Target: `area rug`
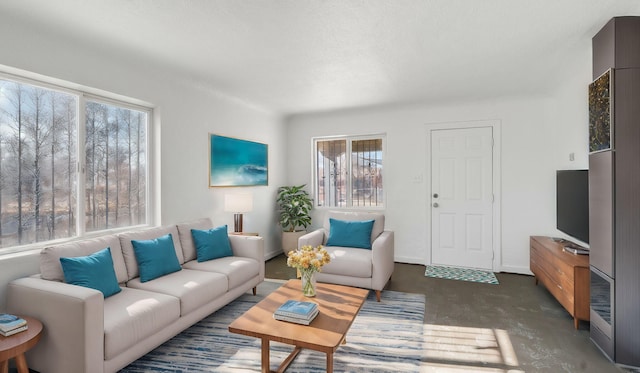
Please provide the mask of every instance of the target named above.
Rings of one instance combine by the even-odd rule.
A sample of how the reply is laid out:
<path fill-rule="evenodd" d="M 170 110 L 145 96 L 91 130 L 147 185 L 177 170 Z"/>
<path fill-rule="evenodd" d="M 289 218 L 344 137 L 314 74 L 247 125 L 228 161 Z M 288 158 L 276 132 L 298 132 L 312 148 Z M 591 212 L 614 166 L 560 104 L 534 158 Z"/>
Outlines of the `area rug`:
<path fill-rule="evenodd" d="M 429 277 L 464 281 L 494 284 L 499 284 L 498 280 L 493 272 L 465 268 L 461 268 L 441 266 L 426 265 L 425 276 Z"/>
<path fill-rule="evenodd" d="M 339 347 L 334 356 L 334 372 L 419 372 L 423 345 L 423 325 L 425 306 L 425 295 L 388 291 L 383 291 L 381 302 L 376 301 L 374 292 L 370 293 L 347 335 L 347 343 Z M 265 285 L 261 285 L 257 296 L 246 294 L 188 329 L 122 370 L 121 373 L 159 372 L 260 372 L 261 353 L 258 339 L 230 333 L 227 328 L 230 323 L 263 298 L 265 294 L 281 284 L 271 285 L 271 289 L 263 292 Z M 324 372 L 326 368 L 326 354 L 303 349 L 286 371 L 290 373 Z M 272 370 L 276 370 L 278 366 L 290 353 L 292 346 L 278 343 L 271 343 L 270 361 Z"/>

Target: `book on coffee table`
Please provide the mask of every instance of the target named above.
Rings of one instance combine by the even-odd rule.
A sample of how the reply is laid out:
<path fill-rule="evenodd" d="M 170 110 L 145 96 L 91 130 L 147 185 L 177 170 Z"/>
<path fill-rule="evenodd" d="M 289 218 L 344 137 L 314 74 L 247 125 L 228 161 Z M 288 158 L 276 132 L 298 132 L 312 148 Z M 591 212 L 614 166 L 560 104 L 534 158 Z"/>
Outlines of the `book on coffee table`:
<path fill-rule="evenodd" d="M 319 311 L 318 306 L 316 303 L 304 301 L 288 300 L 277 309 L 276 310 L 273 315 L 274 319 L 282 321 L 286 321 L 305 325 L 309 325 L 317 315 Z"/>
<path fill-rule="evenodd" d="M 310 318 L 314 313 L 317 313 L 317 304 L 312 302 L 291 300 L 288 300 L 277 309 L 274 313 L 274 315 L 295 318 L 301 319 L 305 320 Z"/>
<path fill-rule="evenodd" d="M 318 308 L 314 308 L 316 309 L 306 318 L 293 317 L 280 315 L 274 313 L 273 317 L 277 320 L 282 321 L 290 322 L 305 325 L 309 325 L 318 314 L 319 312 Z"/>

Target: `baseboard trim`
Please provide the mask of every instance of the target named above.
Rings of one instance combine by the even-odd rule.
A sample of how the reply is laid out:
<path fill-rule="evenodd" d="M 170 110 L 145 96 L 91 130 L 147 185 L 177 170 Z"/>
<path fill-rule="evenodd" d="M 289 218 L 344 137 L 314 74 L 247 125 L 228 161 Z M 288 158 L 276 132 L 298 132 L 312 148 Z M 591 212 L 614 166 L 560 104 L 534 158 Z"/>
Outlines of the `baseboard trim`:
<path fill-rule="evenodd" d="M 417 257 L 413 257 L 397 256 L 394 258 L 394 262 L 412 264 L 419 264 L 424 265 L 424 258 Z"/>
<path fill-rule="evenodd" d="M 266 253 L 265 254 L 265 261 L 269 260 L 282 254 L 282 251 L 280 250 L 272 252 Z"/>
<path fill-rule="evenodd" d="M 532 275 L 534 274 L 530 271 L 529 267 L 515 266 L 504 266 L 504 265 L 499 268 L 499 272 L 503 272 L 519 274 L 528 275 Z"/>

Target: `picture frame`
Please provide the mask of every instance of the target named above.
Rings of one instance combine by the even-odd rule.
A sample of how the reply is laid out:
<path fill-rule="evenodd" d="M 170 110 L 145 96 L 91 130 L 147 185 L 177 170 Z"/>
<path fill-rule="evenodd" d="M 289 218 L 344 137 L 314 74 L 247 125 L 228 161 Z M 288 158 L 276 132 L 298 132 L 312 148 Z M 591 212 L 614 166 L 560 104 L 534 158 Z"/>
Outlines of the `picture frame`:
<path fill-rule="evenodd" d="M 261 143 L 229 137 L 209 133 L 209 187 L 230 187 L 253 186 L 264 186 L 268 185 L 268 145 Z"/>
<path fill-rule="evenodd" d="M 613 117 L 613 69 L 609 69 L 589 85 L 589 153 L 593 153 L 610 150 L 614 148 L 613 139 L 614 122 Z"/>

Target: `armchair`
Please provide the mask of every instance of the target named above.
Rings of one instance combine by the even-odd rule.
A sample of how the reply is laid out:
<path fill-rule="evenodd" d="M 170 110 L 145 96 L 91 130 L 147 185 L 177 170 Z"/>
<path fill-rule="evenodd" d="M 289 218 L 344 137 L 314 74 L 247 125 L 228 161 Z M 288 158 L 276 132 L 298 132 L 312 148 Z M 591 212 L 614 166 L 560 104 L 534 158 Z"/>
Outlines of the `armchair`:
<path fill-rule="evenodd" d="M 390 279 L 394 269 L 394 231 L 384 231 L 384 217 L 383 213 L 328 211 L 324 219 L 323 227 L 302 236 L 298 241 L 298 248 L 307 245 L 315 246 L 323 245 L 331 257 L 331 262 L 323 266 L 321 272 L 316 273 L 316 281 L 370 289 L 375 290 L 377 301 L 380 301 L 381 291 Z M 370 238 L 370 249 L 345 246 L 327 245 L 330 235 L 334 234 L 337 229 L 335 220 L 343 222 L 364 222 L 373 220 Z M 334 224 L 334 232 L 332 232 L 332 219 Z M 333 239 L 330 245 L 337 242 Z"/>

